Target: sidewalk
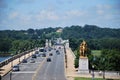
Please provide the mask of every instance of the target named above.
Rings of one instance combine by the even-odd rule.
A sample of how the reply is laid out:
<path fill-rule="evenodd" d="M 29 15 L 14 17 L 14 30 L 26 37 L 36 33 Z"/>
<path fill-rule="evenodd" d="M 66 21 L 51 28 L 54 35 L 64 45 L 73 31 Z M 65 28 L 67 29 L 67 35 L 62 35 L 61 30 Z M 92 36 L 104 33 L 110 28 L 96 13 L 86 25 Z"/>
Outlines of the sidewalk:
<path fill-rule="evenodd" d="M 3 76 L 9 72 L 12 68 L 11 66 L 17 65 L 18 64 L 24 59 L 24 55 L 22 56 L 21 57 L 14 60 L 1 68 L 1 69 L 5 69 L 2 71 L 0 71 L 1 75 L 2 76 Z M 36 52 L 34 51 L 30 52 L 30 53 L 25 55 L 25 58 L 31 57 L 30 56 L 34 53 Z"/>
<path fill-rule="evenodd" d="M 75 75 L 74 60 L 75 59 L 74 55 L 71 53 L 71 49 L 70 48 L 66 48 L 67 61 L 66 76 L 68 80 L 74 80 L 73 75 Z"/>

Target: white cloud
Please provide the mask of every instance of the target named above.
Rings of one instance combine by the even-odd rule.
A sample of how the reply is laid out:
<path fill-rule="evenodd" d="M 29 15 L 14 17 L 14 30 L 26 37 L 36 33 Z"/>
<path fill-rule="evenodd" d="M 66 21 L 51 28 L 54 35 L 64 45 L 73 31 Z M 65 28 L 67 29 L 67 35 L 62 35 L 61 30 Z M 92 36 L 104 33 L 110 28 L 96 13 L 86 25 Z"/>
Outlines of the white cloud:
<path fill-rule="evenodd" d="M 88 15 L 84 12 L 86 11 L 74 10 L 71 10 L 63 12 L 62 16 L 59 18 L 66 20 L 71 19 L 75 19 L 80 17 Z"/>
<path fill-rule="evenodd" d="M 29 21 L 32 20 L 32 15 L 28 14 L 24 15 L 26 14 L 21 14 L 20 17 L 21 20 Z"/>
<path fill-rule="evenodd" d="M 99 9 L 111 9 L 111 5 L 103 4 L 105 5 L 98 4 L 100 5 L 96 5 L 96 8 Z"/>
<path fill-rule="evenodd" d="M 13 12 L 9 14 L 9 19 L 13 19 L 19 16 L 19 13 L 17 12 Z"/>
<path fill-rule="evenodd" d="M 113 16 L 108 14 L 108 15 L 105 16 L 105 19 L 110 20 L 112 20 Z"/>
<path fill-rule="evenodd" d="M 104 15 L 108 13 L 109 11 L 110 13 L 111 5 L 103 4 L 105 5 L 98 4 L 100 5 L 96 5 L 96 13 L 99 15 Z"/>
<path fill-rule="evenodd" d="M 77 10 L 69 10 L 71 11 L 67 11 L 66 14 L 68 16 L 81 16 L 85 13 L 84 12 Z"/>
<path fill-rule="evenodd" d="M 35 16 L 37 20 L 41 21 L 42 20 L 58 20 L 59 18 L 59 17 L 54 11 L 50 11 L 49 9 L 49 11 L 45 10 L 41 10 L 43 11 L 39 11 L 41 12 Z"/>
<path fill-rule="evenodd" d="M 100 15 L 104 14 L 104 10 L 99 9 L 98 11 L 97 9 L 97 13 Z"/>

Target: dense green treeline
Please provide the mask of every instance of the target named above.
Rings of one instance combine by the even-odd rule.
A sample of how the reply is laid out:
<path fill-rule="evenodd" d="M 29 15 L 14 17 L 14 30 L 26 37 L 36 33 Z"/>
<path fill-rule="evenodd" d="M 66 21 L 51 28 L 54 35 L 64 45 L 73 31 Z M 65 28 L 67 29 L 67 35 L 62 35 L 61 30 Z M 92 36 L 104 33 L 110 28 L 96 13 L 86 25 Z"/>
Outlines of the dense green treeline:
<path fill-rule="evenodd" d="M 22 39 L 18 40 L 6 38 L 4 39 L 0 39 L 0 53 L 5 54 L 17 54 L 22 52 L 28 50 L 32 49 L 36 47 L 44 46 L 45 40 L 34 40 L 30 39 L 29 41 L 29 39 L 25 40 L 20 40 Z"/>
<path fill-rule="evenodd" d="M 119 34 L 120 30 L 120 29 L 116 29 L 106 28 L 101 28 L 94 25 L 85 25 L 84 27 L 78 26 L 65 27 L 63 30 L 62 37 L 66 39 L 71 38 L 81 39 L 79 38 L 83 39 L 97 39 L 112 38 L 120 38 L 120 32 Z"/>
<path fill-rule="evenodd" d="M 82 41 L 82 40 L 86 40 L 88 44 L 88 47 L 93 50 L 104 49 L 116 49 L 116 48 L 120 50 L 120 29 L 101 28 L 94 25 L 87 25 L 83 26 L 73 26 L 62 28 L 60 29 L 63 29 L 62 33 L 55 32 L 61 27 L 54 28 L 48 27 L 50 28 L 36 29 L 20 30 L 4 30 L 0 31 L 0 52 L 8 52 L 15 51 L 15 50 L 19 52 L 20 49 L 24 51 L 24 49 L 15 47 L 17 45 L 23 47 L 25 46 L 29 44 L 29 46 L 38 46 L 38 44 L 39 42 L 42 46 L 44 43 L 46 38 L 49 39 L 53 39 L 57 37 L 62 37 L 64 39 L 69 39 L 70 43 L 70 47 L 74 50 L 76 50 L 79 46 Z M 31 47 L 27 48 L 25 47 L 25 49 L 28 49 Z M 24 46 L 22 46 L 23 44 Z"/>
<path fill-rule="evenodd" d="M 120 51 L 119 50 L 111 49 L 113 50 L 109 49 L 105 49 L 101 50 L 101 55 L 99 56 L 94 56 L 90 54 L 88 55 L 89 59 L 89 64 L 90 62 L 89 67 L 91 70 L 93 65 L 94 65 L 94 69 L 97 70 L 101 70 L 105 71 L 103 70 L 110 71 L 120 71 L 120 64 L 119 66 L 120 62 L 119 63 L 120 59 Z"/>
<path fill-rule="evenodd" d="M 54 37 L 62 37 L 64 39 L 86 39 L 84 40 L 93 39 L 98 39 L 113 38 L 119 38 L 120 40 L 120 29 L 103 28 L 98 27 L 94 25 L 85 25 L 84 27 L 80 26 L 73 26 L 62 28 L 63 30 L 61 34 L 56 32 L 56 30 L 60 29 L 60 27 L 54 28 L 48 27 L 50 28 L 36 29 L 21 30 L 17 31 L 19 30 L 8 30 L 0 31 L 0 38 L 6 38 L 21 39 L 33 39 L 46 38 L 50 38 L 50 39 Z"/>
<path fill-rule="evenodd" d="M 0 39 L 8 38 L 13 39 L 19 40 L 22 39 L 20 40 L 33 39 L 41 39 L 50 38 L 54 35 L 56 38 L 55 34 L 56 36 L 55 31 L 60 28 L 53 28 L 49 27 L 51 28 L 38 29 L 34 29 L 36 30 L 29 28 L 31 29 L 25 30 L 6 30 L 0 31 Z M 51 35 L 48 34 L 52 34 L 53 35 Z M 48 36 L 46 35 L 50 35 L 49 36 Z"/>
<path fill-rule="evenodd" d="M 86 40 L 87 43 L 89 48 L 92 50 L 96 50 L 107 49 L 115 49 L 120 50 L 120 39 L 114 38 L 107 38 L 109 39 L 105 38 L 107 39 L 90 39 Z M 82 41 L 83 41 L 83 39 L 79 39 L 72 38 L 68 39 L 70 40 L 70 47 L 72 47 L 73 51 L 77 49 Z"/>

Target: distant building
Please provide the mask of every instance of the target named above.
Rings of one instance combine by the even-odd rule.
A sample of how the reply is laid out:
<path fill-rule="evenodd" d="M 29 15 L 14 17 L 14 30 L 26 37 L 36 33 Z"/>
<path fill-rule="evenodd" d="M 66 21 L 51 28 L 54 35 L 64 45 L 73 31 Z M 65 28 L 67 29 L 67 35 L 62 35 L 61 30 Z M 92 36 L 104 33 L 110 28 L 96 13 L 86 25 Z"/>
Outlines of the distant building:
<path fill-rule="evenodd" d="M 64 29 L 59 29 L 55 32 L 57 32 L 61 33 L 63 30 Z"/>
<path fill-rule="evenodd" d="M 48 47 L 49 45 L 48 39 L 46 39 L 45 47 Z"/>

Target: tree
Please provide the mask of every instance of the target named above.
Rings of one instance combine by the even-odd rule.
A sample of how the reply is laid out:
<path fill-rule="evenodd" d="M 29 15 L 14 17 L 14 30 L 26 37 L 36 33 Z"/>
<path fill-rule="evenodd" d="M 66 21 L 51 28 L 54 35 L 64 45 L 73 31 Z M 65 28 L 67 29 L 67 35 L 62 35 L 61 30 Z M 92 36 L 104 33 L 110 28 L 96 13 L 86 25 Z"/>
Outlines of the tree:
<path fill-rule="evenodd" d="M 7 39 L 0 39 L 0 51 L 3 52 L 8 52 L 10 50 L 11 44 L 11 40 Z"/>
<path fill-rule="evenodd" d="M 31 28 L 27 30 L 28 34 L 34 34 L 34 29 L 31 29 Z"/>

